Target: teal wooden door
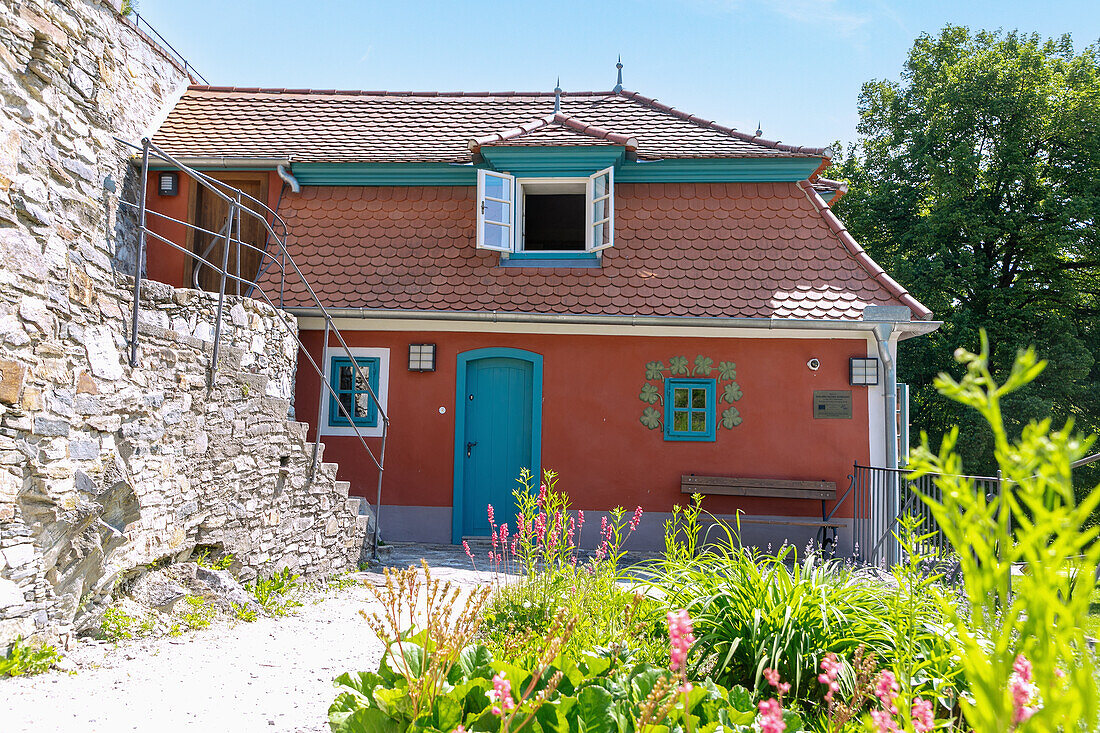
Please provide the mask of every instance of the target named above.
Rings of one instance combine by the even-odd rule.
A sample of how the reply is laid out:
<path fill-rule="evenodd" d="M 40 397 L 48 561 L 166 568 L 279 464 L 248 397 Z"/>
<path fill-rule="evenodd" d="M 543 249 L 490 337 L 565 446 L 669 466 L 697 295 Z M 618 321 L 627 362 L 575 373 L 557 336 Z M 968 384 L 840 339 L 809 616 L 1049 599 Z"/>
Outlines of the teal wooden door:
<path fill-rule="evenodd" d="M 457 395 L 463 402 L 465 410 L 462 440 L 456 443 L 462 459 L 461 536 L 488 536 L 490 532 L 486 506 L 493 504 L 498 526 L 505 522 L 514 527 L 514 499 L 512 493 L 522 468 L 537 470 L 532 457 L 533 432 L 535 425 L 532 394 L 535 387 L 535 368 L 531 361 L 507 357 L 491 357 L 468 361 L 465 366 L 465 394 Z"/>

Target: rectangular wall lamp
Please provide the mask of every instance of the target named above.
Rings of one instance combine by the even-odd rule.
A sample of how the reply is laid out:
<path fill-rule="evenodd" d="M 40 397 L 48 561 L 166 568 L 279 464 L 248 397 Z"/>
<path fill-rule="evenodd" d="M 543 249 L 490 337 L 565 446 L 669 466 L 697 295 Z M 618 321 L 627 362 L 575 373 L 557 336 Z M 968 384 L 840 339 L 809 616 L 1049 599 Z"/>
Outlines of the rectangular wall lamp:
<path fill-rule="evenodd" d="M 849 383 L 853 386 L 873 386 L 879 384 L 879 359 L 872 357 L 850 357 L 850 373 Z"/>
<path fill-rule="evenodd" d="M 422 344 L 409 344 L 409 352 L 408 371 L 427 372 L 435 371 L 436 365 L 436 344 L 432 343 L 426 343 Z"/>
<path fill-rule="evenodd" d="M 158 193 L 162 196 L 174 196 L 178 194 L 178 172 L 161 172 L 158 177 Z"/>

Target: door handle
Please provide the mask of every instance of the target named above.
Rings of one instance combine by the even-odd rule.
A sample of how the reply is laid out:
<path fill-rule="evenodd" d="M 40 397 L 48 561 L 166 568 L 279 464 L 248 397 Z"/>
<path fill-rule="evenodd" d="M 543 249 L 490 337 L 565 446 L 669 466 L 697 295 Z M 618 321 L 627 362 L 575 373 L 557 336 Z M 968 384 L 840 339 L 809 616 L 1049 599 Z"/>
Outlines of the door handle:
<path fill-rule="evenodd" d="M 467 458 L 471 457 L 471 448 L 477 445 L 476 440 L 471 442 L 467 442 L 466 446 L 466 450 Z"/>

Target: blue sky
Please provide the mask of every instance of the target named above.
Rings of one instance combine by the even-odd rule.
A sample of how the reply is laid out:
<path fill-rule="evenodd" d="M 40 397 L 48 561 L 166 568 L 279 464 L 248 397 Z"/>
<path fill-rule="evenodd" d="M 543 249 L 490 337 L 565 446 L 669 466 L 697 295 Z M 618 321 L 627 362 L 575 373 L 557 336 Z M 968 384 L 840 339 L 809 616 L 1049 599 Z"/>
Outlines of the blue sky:
<path fill-rule="evenodd" d="M 1026 2 L 1019 0 L 864 0 L 625 0 L 474 2 L 243 0 L 139 0 L 139 11 L 214 85 L 410 90 L 551 90 L 558 75 L 565 90 L 607 90 L 614 84 L 616 55 L 622 54 L 625 86 L 697 115 L 752 131 L 760 121 L 766 136 L 794 144 L 820 145 L 856 139 L 858 93 L 863 82 L 873 78 L 897 78 L 911 42 L 922 32 L 935 32 L 947 22 L 988 29 L 1017 29 L 1049 36 L 1071 33 L 1078 49 L 1100 38 L 1100 2 L 1089 0 Z"/>

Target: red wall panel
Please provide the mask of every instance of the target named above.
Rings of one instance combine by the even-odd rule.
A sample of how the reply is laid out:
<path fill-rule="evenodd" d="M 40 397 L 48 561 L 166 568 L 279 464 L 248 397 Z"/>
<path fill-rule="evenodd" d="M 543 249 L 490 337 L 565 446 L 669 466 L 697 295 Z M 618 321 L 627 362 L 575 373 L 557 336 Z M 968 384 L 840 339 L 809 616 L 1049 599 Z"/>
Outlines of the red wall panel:
<path fill-rule="evenodd" d="M 865 340 L 729 339 L 427 332 L 343 332 L 349 346 L 387 347 L 391 350 L 389 398 L 390 427 L 382 503 L 416 506 L 448 506 L 452 504 L 455 380 L 457 354 L 482 347 L 513 347 L 544 355 L 542 463 L 561 473 L 561 485 L 582 509 L 602 510 L 618 505 L 662 512 L 688 499 L 678 491 L 682 473 L 834 481 L 843 492 L 853 461 L 868 462 L 867 388 L 847 386 L 848 357 L 866 355 Z M 719 427 L 715 443 L 665 442 L 661 429 L 649 430 L 638 421 L 645 406 L 639 398 L 647 362 L 682 355 L 692 361 L 698 355 L 737 363 L 737 381 L 745 395 L 736 404 L 744 422 L 731 430 Z M 339 476 L 352 483 L 352 493 L 374 499 L 377 474 L 355 437 L 325 436 L 325 460 L 339 463 Z M 743 509 L 747 514 L 813 515 L 820 511 L 818 502 L 707 497 L 703 507 L 717 514 Z M 813 419 L 812 391 L 826 389 L 853 390 L 853 419 Z M 319 381 L 304 357 L 300 359 L 295 406 L 297 419 L 315 424 Z M 407 372 L 407 349 L 409 342 L 437 343 L 437 372 Z M 320 364 L 321 333 L 309 330 L 302 339 Z M 822 361 L 816 373 L 806 367 L 811 357 Z M 379 438 L 368 438 L 372 451 L 381 446 Z"/>

